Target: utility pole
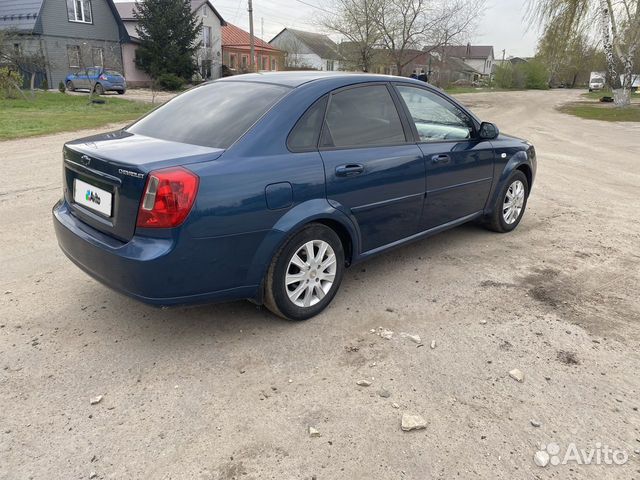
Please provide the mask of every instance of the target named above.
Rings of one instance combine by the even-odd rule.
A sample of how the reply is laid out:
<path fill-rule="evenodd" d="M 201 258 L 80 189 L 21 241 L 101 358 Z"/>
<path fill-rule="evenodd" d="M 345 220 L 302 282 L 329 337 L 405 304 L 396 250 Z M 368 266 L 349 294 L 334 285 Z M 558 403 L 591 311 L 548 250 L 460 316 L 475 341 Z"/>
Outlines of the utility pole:
<path fill-rule="evenodd" d="M 502 64 L 504 64 L 506 52 L 506 49 L 503 49 L 502 52 Z"/>
<path fill-rule="evenodd" d="M 248 6 L 250 29 L 250 70 L 252 73 L 256 71 L 255 68 L 255 47 L 254 32 L 253 17 L 253 13 L 252 0 L 248 0 Z"/>
<path fill-rule="evenodd" d="M 261 39 L 264 39 L 264 17 L 261 17 Z"/>

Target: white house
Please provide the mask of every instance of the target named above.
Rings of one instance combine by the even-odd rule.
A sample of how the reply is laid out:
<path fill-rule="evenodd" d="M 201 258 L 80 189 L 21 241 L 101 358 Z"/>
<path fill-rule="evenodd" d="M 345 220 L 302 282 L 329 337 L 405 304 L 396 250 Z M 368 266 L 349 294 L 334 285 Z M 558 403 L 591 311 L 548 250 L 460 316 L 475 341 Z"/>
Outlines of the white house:
<path fill-rule="evenodd" d="M 191 0 L 192 11 L 197 13 L 198 19 L 202 21 L 203 26 L 200 35 L 201 46 L 196 55 L 196 60 L 202 79 L 213 79 L 221 77 L 222 57 L 222 47 L 221 42 L 222 38 L 221 27 L 227 24 L 214 7 L 210 0 Z M 140 42 L 136 30 L 137 22 L 134 15 L 137 2 L 122 2 L 115 5 L 129 35 L 130 41 L 122 45 L 122 51 L 124 75 L 129 85 L 134 86 L 146 86 L 152 81 L 146 73 L 137 68 L 135 61 L 135 52 Z"/>
<path fill-rule="evenodd" d="M 286 66 L 292 68 L 307 68 L 326 71 L 333 71 L 340 70 L 343 61 L 339 51 L 339 46 L 326 35 L 287 28 L 285 28 L 272 39 L 269 43 L 275 47 L 286 52 Z"/>
<path fill-rule="evenodd" d="M 447 58 L 457 58 L 462 60 L 467 65 L 477 72 L 479 77 L 489 77 L 492 73 L 495 60 L 493 46 L 475 46 L 467 43 L 467 45 L 457 46 L 447 45 L 449 46 L 425 47 L 425 50 L 437 55 L 443 55 Z"/>

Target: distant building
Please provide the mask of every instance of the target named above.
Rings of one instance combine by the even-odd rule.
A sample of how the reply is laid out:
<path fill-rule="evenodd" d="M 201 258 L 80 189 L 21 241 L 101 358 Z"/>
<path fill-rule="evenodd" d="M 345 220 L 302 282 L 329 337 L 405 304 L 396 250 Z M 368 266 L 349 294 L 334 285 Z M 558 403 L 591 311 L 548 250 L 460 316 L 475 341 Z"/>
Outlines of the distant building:
<path fill-rule="evenodd" d="M 209 0 L 191 0 L 191 8 L 203 25 L 200 35 L 201 46 L 198 50 L 194 59 L 198 66 L 199 75 L 205 80 L 219 78 L 222 70 L 222 49 L 221 44 L 222 36 L 221 29 L 226 23 Z M 125 78 L 130 86 L 146 86 L 151 83 L 151 79 L 145 72 L 138 68 L 135 62 L 135 53 L 140 43 L 136 29 L 138 24 L 134 14 L 136 7 L 136 2 L 115 3 L 118 12 L 128 32 L 128 40 L 123 44 L 122 51 Z"/>
<path fill-rule="evenodd" d="M 36 87 L 41 87 L 46 79 L 49 87 L 56 88 L 59 82 L 64 80 L 69 72 L 74 72 L 93 66 L 102 66 L 117 70 L 122 70 L 123 62 L 121 43 L 128 41 L 128 35 L 112 0 L 0 0 L 0 29 L 10 33 L 11 48 L 29 54 L 40 53 L 46 61 L 46 67 L 36 74 Z"/>
<path fill-rule="evenodd" d="M 290 69 L 311 69 L 327 71 L 332 71 L 341 70 L 343 59 L 339 50 L 339 46 L 326 35 L 287 28 L 285 28 L 268 43 L 286 53 L 286 66 Z"/>
<path fill-rule="evenodd" d="M 227 23 L 222 29 L 222 50 L 223 64 L 230 69 L 232 73 L 240 73 L 250 71 L 250 33 L 234 25 Z M 284 52 L 280 50 L 259 38 L 254 35 L 254 63 L 257 71 L 278 71 L 284 69 Z"/>
<path fill-rule="evenodd" d="M 477 46 L 468 44 L 465 46 L 456 46 L 452 45 L 442 46 L 428 46 L 423 49 L 430 52 L 446 63 L 448 58 L 454 57 L 461 60 L 475 71 L 477 76 L 474 80 L 480 80 L 484 78 L 489 78 L 492 74 L 495 61 L 493 46 Z"/>

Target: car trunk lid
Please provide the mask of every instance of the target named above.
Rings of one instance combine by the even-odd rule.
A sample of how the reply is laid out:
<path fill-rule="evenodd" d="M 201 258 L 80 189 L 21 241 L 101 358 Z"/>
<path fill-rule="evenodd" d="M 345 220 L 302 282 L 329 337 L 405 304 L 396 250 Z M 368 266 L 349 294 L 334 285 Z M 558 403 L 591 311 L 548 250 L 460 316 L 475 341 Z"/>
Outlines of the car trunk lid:
<path fill-rule="evenodd" d="M 169 141 L 121 131 L 80 139 L 64 145 L 64 195 L 71 208 L 74 215 L 91 226 L 122 241 L 128 241 L 135 233 L 137 214 L 148 174 L 154 170 L 175 166 L 186 166 L 190 164 L 213 160 L 219 157 L 225 150 Z"/>

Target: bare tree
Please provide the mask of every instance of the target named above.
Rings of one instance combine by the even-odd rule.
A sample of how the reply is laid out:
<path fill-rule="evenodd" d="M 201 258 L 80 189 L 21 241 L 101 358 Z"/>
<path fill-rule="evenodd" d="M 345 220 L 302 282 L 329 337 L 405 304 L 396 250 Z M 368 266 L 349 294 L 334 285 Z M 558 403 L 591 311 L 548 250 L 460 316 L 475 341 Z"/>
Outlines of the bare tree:
<path fill-rule="evenodd" d="M 485 0 L 380 0 L 375 17 L 377 25 L 380 31 L 382 43 L 395 64 L 398 75 L 402 75 L 404 67 L 416 57 L 410 50 L 419 49 L 426 44 L 431 45 L 431 50 L 438 46 L 454 44 L 469 36 L 475 27 L 477 20 L 481 17 Z"/>
<path fill-rule="evenodd" d="M 567 32 L 574 32 L 586 26 L 597 33 L 601 40 L 607 63 L 607 79 L 614 91 L 614 98 L 616 106 L 626 106 L 630 104 L 630 95 L 633 78 L 633 71 L 636 54 L 640 40 L 640 0 L 530 0 L 530 14 L 546 28 L 558 21 Z M 619 72 L 621 67 L 623 73 L 621 82 Z"/>
<path fill-rule="evenodd" d="M 330 10 L 334 12 L 321 17 L 319 24 L 324 28 L 341 35 L 345 39 L 341 53 L 350 64 L 356 69 L 366 72 L 370 71 L 376 54 L 376 48 L 380 46 L 382 38 L 376 17 L 381 0 L 333 0 Z"/>

